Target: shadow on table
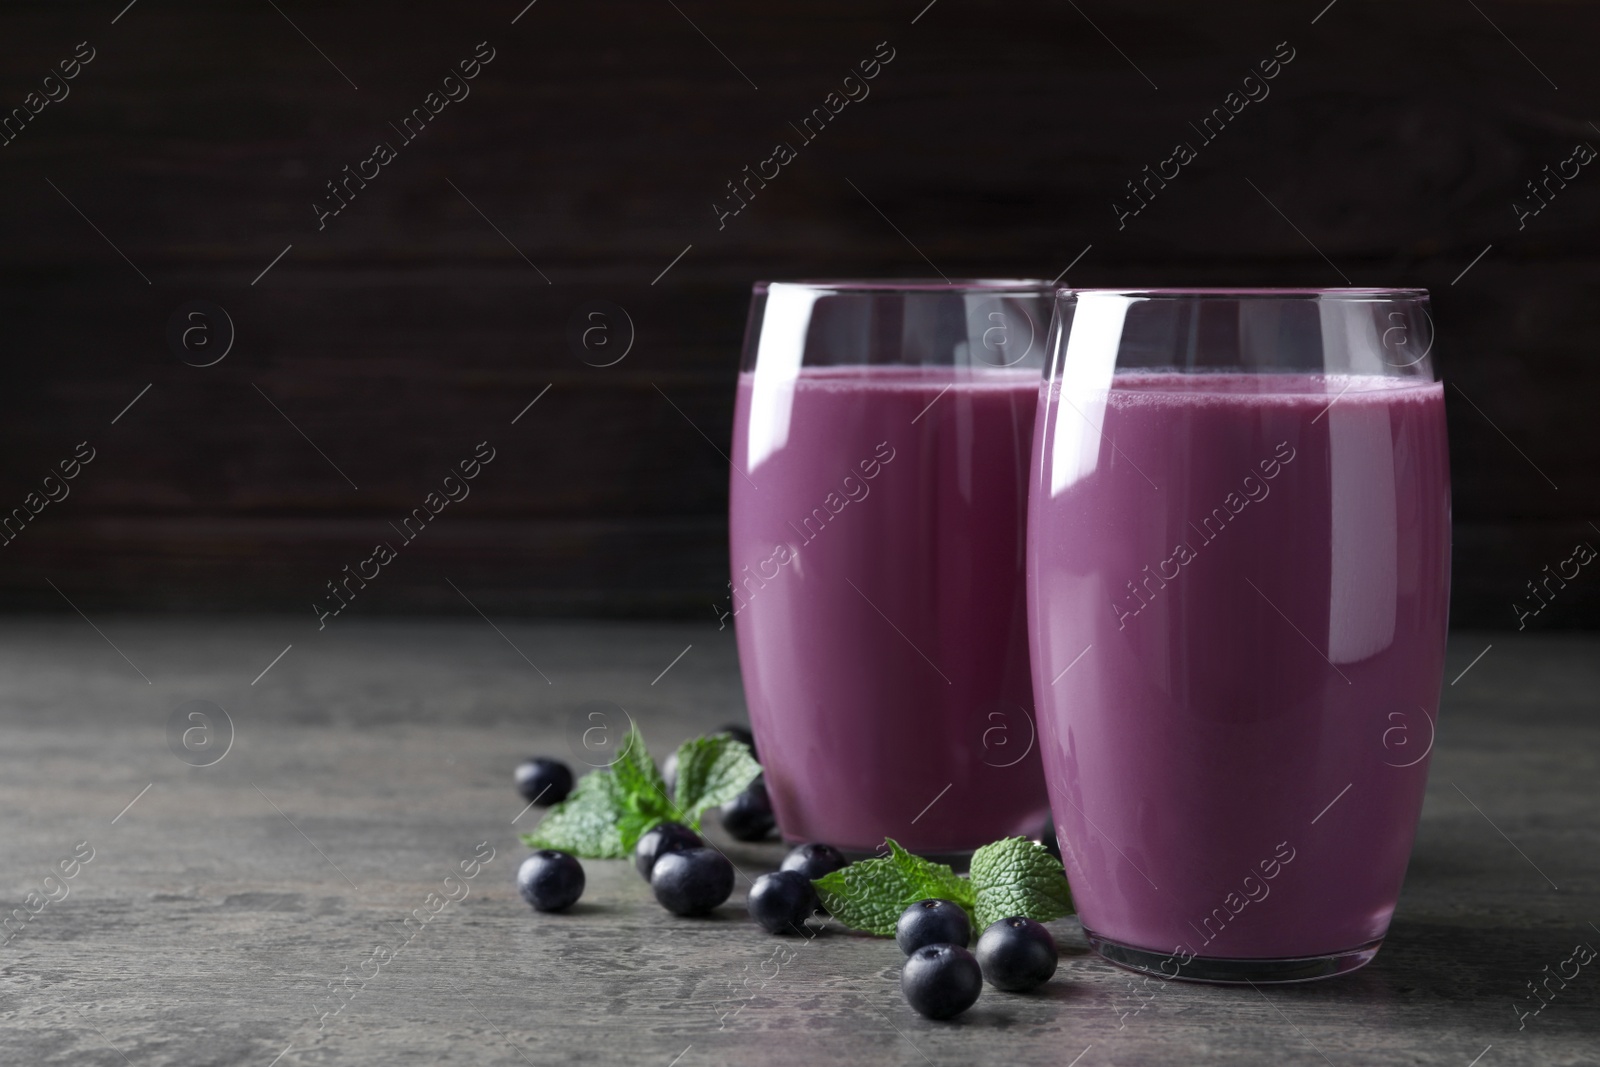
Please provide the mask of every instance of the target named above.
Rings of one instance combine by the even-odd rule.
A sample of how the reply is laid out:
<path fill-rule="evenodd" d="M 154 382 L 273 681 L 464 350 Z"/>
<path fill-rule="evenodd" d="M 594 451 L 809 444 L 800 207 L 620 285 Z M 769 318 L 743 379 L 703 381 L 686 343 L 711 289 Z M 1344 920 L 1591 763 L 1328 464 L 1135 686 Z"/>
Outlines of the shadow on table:
<path fill-rule="evenodd" d="M 1267 989 L 1275 998 L 1303 1002 L 1309 1011 L 1317 1001 L 1367 1008 L 1375 1024 L 1409 1025 L 1425 1019 L 1429 1025 L 1483 1036 L 1484 1041 L 1510 1039 L 1520 1032 L 1537 1032 L 1544 1036 L 1593 1033 L 1600 1029 L 1600 959 L 1592 961 L 1564 984 L 1556 972 L 1581 941 L 1600 948 L 1600 937 L 1584 925 L 1492 926 L 1396 921 L 1375 961 L 1361 971 L 1338 979 Z M 1544 1001 L 1532 999 L 1529 982 L 1539 985 Z M 1543 1010 L 1522 1019 L 1521 1014 L 1539 1008 Z"/>

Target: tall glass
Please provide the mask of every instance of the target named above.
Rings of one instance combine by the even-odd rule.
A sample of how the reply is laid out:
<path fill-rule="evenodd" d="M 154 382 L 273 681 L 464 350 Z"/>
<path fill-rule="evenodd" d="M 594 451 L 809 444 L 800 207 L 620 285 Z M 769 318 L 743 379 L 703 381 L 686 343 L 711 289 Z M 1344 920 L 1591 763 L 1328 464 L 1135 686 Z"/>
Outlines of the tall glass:
<path fill-rule="evenodd" d="M 1421 808 L 1443 671 L 1450 567 L 1450 503 L 1443 392 L 1431 368 L 1432 327 L 1423 290 L 1060 290 L 1056 297 L 1047 388 L 1040 392 L 1028 530 L 1028 584 L 1034 681 L 1047 781 L 1069 878 L 1089 942 L 1108 960 L 1154 974 L 1222 982 L 1304 981 L 1355 969 L 1375 956 L 1397 901 Z"/>
<path fill-rule="evenodd" d="M 730 543 L 733 606 L 745 693 L 767 784 L 785 839 L 823 841 L 856 853 L 874 850 L 888 836 L 921 853 L 964 853 L 1004 835 L 1036 832 L 1049 812 L 1032 719 L 1023 570 L 1028 465 L 1050 303 L 1047 283 L 996 281 L 760 283 L 754 289 L 737 397 L 730 485 Z"/>

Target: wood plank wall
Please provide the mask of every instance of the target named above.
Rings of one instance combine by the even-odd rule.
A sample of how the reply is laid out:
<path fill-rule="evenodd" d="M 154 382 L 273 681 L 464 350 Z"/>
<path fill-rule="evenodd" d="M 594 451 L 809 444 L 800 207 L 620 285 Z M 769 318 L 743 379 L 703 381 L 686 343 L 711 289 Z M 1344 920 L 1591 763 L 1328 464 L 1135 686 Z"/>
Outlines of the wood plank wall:
<path fill-rule="evenodd" d="M 54 94 L 0 145 L 0 510 L 18 505 L 85 440 L 96 458 L 0 552 L 0 608 L 66 610 L 51 582 L 83 607 L 303 610 L 486 439 L 496 459 L 364 593 L 359 611 L 470 611 L 447 578 L 488 612 L 712 616 L 725 575 L 726 446 L 748 285 L 754 278 L 841 275 L 1053 276 L 1074 261 L 1071 284 L 1422 285 L 1434 290 L 1455 476 L 1455 622 L 1515 628 L 1526 587 L 1586 539 L 1600 545 L 1597 330 L 1600 325 L 1600 164 L 1546 187 L 1542 210 L 1525 188 L 1600 139 L 1599 8 L 1576 2 L 1129 3 L 828 0 L 781 6 L 686 0 L 217 4 L 178 0 L 10 3 L 0 21 L 0 116 Z M 225 360 L 202 369 L 180 362 L 167 337 L 173 313 L 196 299 L 224 307 L 237 335 Z M 620 364 L 588 366 L 568 338 L 573 315 L 597 299 L 625 308 L 636 338 Z M 1600 567 L 1587 568 L 1527 624 L 1566 628 L 1600 624 Z M 1183 140 L 1198 153 L 1138 214 L 1118 220 L 1124 186 Z M 797 154 L 737 215 L 718 218 L 730 182 L 782 140 Z M 1192 129 L 1264 60 L 1293 54 L 1210 143 Z M 874 54 L 891 57 L 811 142 L 792 129 Z M 411 141 L 393 129 L 460 64 L 493 53 Z M 339 213 L 318 222 L 327 182 L 363 165 L 381 140 L 395 151 Z"/>

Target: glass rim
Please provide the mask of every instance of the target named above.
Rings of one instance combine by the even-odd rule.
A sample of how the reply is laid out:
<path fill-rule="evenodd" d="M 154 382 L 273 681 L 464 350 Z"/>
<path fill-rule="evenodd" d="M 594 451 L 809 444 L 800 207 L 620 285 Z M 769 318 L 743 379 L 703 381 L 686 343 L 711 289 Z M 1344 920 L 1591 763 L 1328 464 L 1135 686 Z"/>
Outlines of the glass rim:
<path fill-rule="evenodd" d="M 1049 294 L 1054 283 L 1041 279 L 978 278 L 943 279 L 939 278 L 898 278 L 858 279 L 833 279 L 759 280 L 752 284 L 753 295 L 765 294 L 772 285 L 792 286 L 819 292 L 880 293 L 966 292 L 1005 293 L 1009 292 Z"/>
<path fill-rule="evenodd" d="M 1142 297 L 1158 299 L 1207 298 L 1236 299 L 1292 299 L 1301 298 L 1363 300 L 1398 299 L 1430 299 L 1429 291 L 1424 288 L 1402 287 L 1289 287 L 1281 288 L 1259 287 L 1127 288 L 1099 288 L 1056 286 L 1053 294 L 1058 299 L 1065 295 Z"/>

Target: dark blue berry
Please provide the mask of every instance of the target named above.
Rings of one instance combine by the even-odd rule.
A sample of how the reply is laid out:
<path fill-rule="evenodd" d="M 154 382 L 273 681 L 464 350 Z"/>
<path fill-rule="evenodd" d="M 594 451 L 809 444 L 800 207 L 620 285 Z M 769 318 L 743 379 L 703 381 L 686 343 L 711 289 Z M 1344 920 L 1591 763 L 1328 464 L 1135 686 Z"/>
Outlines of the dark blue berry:
<path fill-rule="evenodd" d="M 676 795 L 676 788 L 678 765 L 677 752 L 668 755 L 662 764 L 661 773 L 666 788 L 666 792 L 669 797 Z"/>
<path fill-rule="evenodd" d="M 650 880 L 654 866 L 661 856 L 667 853 L 702 846 L 703 842 L 699 835 L 685 825 L 672 822 L 664 822 L 655 826 L 640 837 L 634 849 L 634 859 L 637 870 L 646 881 Z"/>
<path fill-rule="evenodd" d="M 805 933 L 805 921 L 815 910 L 817 903 L 816 894 L 809 880 L 797 871 L 780 871 L 759 877 L 754 883 L 748 895 L 748 906 L 752 918 L 769 933 Z"/>
<path fill-rule="evenodd" d="M 983 978 L 979 965 L 973 954 L 964 948 L 953 944 L 937 944 L 921 947 L 909 956 L 902 971 L 901 988 L 906 1001 L 918 1013 L 930 1019 L 950 1019 L 970 1008 L 980 996 Z"/>
<path fill-rule="evenodd" d="M 1031 990 L 1049 980 L 1057 969 L 1059 952 L 1050 931 L 1037 921 L 1024 917 L 1011 917 L 994 922 L 983 932 L 977 944 L 976 956 L 984 976 L 997 989 L 1015 992 Z"/>
<path fill-rule="evenodd" d="M 763 776 L 759 776 L 741 793 L 722 808 L 721 819 L 723 827 L 735 840 L 751 842 L 763 840 L 769 836 L 776 827 L 776 820 Z"/>
<path fill-rule="evenodd" d="M 662 854 L 656 861 L 651 876 L 651 885 L 658 902 L 674 914 L 685 916 L 705 914 L 726 901 L 732 893 L 735 872 L 730 861 L 714 848 L 700 847 Z"/>
<path fill-rule="evenodd" d="M 574 782 L 572 773 L 565 763 L 549 757 L 533 757 L 516 766 L 514 777 L 518 790 L 526 801 L 544 806 L 552 805 L 565 800 L 572 790 Z"/>
<path fill-rule="evenodd" d="M 760 761 L 756 754 L 755 741 L 751 732 L 748 728 L 737 724 L 729 724 L 721 727 L 717 732 L 729 735 L 745 744 L 750 750 L 752 757 Z"/>
<path fill-rule="evenodd" d="M 578 900 L 585 888 L 585 874 L 579 860 L 566 853 L 548 849 L 535 852 L 524 860 L 518 871 L 517 880 L 519 890 L 524 899 L 536 910 L 548 912 L 566 909 Z"/>
<path fill-rule="evenodd" d="M 798 872 L 811 882 L 846 866 L 850 863 L 839 850 L 830 845 L 819 843 L 807 843 L 797 846 L 787 854 L 781 865 L 781 870 Z"/>
<path fill-rule="evenodd" d="M 965 910 L 953 901 L 938 899 L 924 899 L 913 904 L 903 911 L 896 924 L 896 941 L 902 951 L 908 955 L 927 945 L 948 944 L 965 947 L 971 938 L 970 920 Z"/>

